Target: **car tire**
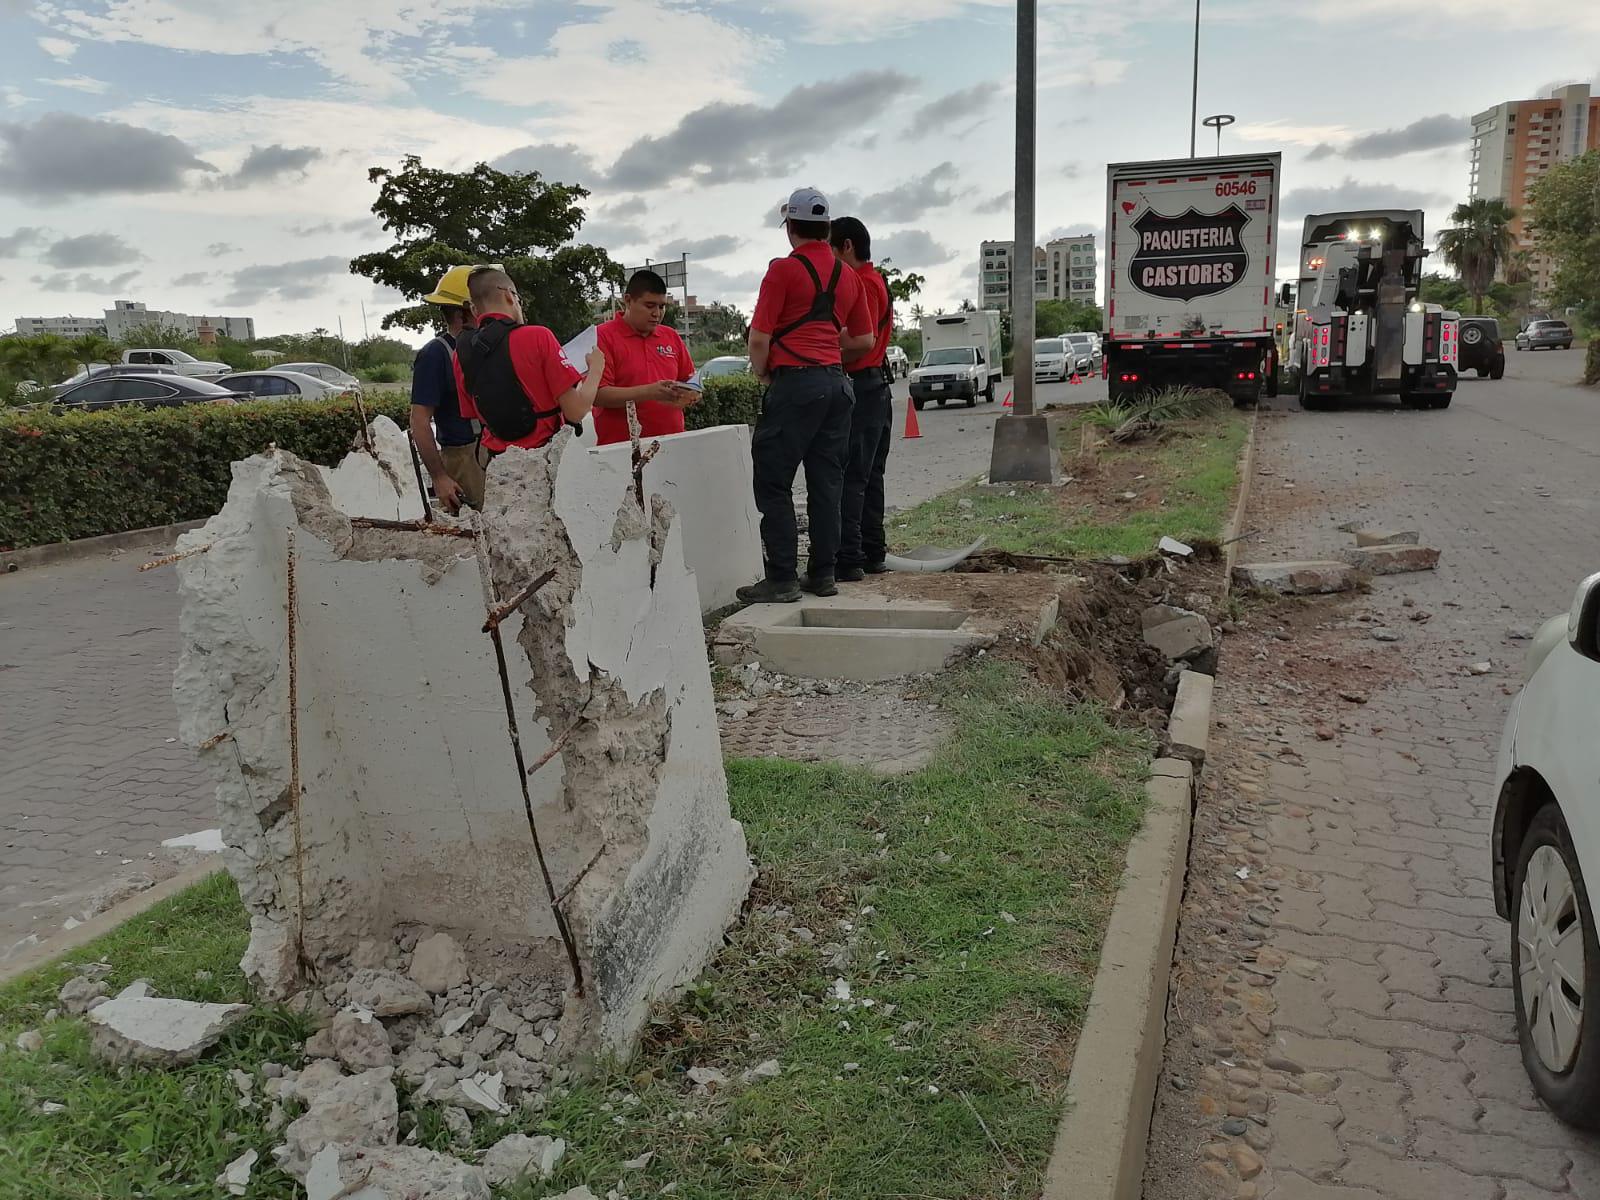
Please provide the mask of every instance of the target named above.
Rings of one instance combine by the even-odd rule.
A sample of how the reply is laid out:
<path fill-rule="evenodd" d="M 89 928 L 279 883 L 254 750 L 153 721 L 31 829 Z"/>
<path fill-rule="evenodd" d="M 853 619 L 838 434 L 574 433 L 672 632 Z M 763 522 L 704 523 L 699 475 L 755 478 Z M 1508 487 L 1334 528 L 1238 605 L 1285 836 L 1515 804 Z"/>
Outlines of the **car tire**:
<path fill-rule="evenodd" d="M 1425 407 L 1437 410 L 1441 410 L 1449 408 L 1453 400 L 1453 391 L 1441 394 L 1435 394 L 1428 396 L 1424 403 Z"/>
<path fill-rule="evenodd" d="M 1310 411 L 1318 411 L 1325 407 L 1327 401 L 1322 397 L 1310 392 L 1308 378 L 1304 371 L 1295 371 L 1298 403 L 1303 410 Z"/>
<path fill-rule="evenodd" d="M 994 379 L 990 378 L 986 383 L 983 396 L 985 403 L 993 403 L 995 399 Z"/>
<path fill-rule="evenodd" d="M 1578 1128 L 1600 1129 L 1600 950 L 1588 895 L 1569 830 L 1557 805 L 1551 803 L 1538 811 L 1524 836 L 1519 853 L 1512 897 L 1511 949 L 1515 1020 L 1525 1069 L 1538 1095 L 1559 1119 Z M 1540 970 L 1555 952 L 1552 937 L 1565 943 L 1575 923 L 1580 925 L 1577 946 L 1581 950 L 1579 1011 L 1570 1031 L 1577 1043 L 1562 1054 L 1565 1029 L 1551 1002 L 1571 1013 L 1569 989 L 1563 979 Z M 1523 964 L 1525 938 L 1537 959 L 1524 975 Z M 1547 1014 L 1555 1018 L 1548 1024 L 1542 1023 Z"/>
<path fill-rule="evenodd" d="M 978 401 L 978 394 L 975 389 L 974 392 L 965 398 L 966 407 L 970 408 L 975 407 Z"/>
<path fill-rule="evenodd" d="M 1571 349 L 1572 344 L 1569 340 L 1569 342 L 1563 344 L 1561 349 L 1567 350 Z"/>
<path fill-rule="evenodd" d="M 1493 365 L 1490 370 L 1490 378 L 1496 380 L 1503 379 L 1505 371 L 1505 362 L 1502 355 Z"/>
<path fill-rule="evenodd" d="M 1489 373 L 1489 368 L 1484 366 L 1475 368 L 1477 376 L 1481 378 L 1487 377 Z"/>
<path fill-rule="evenodd" d="M 946 398 L 942 397 L 936 398 L 936 407 L 942 408 L 946 406 Z"/>
<path fill-rule="evenodd" d="M 919 398 L 912 398 L 912 404 L 917 411 L 922 411 L 926 402 L 925 399 Z"/>

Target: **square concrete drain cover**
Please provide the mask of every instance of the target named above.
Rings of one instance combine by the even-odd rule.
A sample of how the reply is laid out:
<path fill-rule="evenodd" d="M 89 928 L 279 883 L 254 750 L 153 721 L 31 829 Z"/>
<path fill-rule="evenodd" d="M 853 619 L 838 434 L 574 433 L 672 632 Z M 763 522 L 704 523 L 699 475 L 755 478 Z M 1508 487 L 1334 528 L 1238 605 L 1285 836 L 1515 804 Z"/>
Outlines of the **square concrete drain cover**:
<path fill-rule="evenodd" d="M 925 766 L 954 729 L 944 711 L 903 696 L 900 688 L 881 686 L 833 696 L 769 696 L 760 700 L 754 710 L 742 718 L 718 717 L 724 753 L 732 757 L 777 758 L 805 762 L 832 762 L 867 767 L 881 774 L 905 774 Z"/>

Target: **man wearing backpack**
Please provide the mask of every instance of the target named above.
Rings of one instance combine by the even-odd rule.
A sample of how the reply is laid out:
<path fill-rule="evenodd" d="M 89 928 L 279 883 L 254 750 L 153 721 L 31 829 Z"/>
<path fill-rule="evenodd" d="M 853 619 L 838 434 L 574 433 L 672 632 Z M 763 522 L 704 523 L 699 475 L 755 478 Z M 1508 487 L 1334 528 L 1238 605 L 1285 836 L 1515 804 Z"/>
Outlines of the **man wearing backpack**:
<path fill-rule="evenodd" d="M 767 385 L 752 445 L 755 501 L 762 515 L 761 532 L 766 562 L 765 579 L 737 592 L 744 603 L 799 601 L 798 540 L 792 488 L 797 469 L 805 467 L 811 560 L 803 588 L 823 597 L 836 594 L 835 569 L 841 526 L 841 506 L 853 395 L 842 357 L 870 350 L 875 340 L 872 319 L 858 275 L 839 262 L 828 243 L 830 224 L 828 200 L 814 188 L 800 188 L 780 210 L 793 253 L 771 263 L 760 287 L 748 342 L 750 370 Z"/>
<path fill-rule="evenodd" d="M 449 513 L 456 514 L 463 504 L 480 509 L 483 500 L 484 470 L 478 431 L 472 422 L 461 415 L 453 370 L 453 353 L 457 338 L 472 322 L 468 308 L 467 281 L 471 266 L 454 266 L 443 275 L 433 293 L 423 298 L 425 303 L 437 306 L 443 328 L 414 358 L 409 426 L 419 459 L 431 477 L 434 493 Z"/>
<path fill-rule="evenodd" d="M 565 423 L 580 423 L 592 408 L 605 365 L 604 354 L 595 346 L 586 358 L 587 376 L 579 375 L 548 328 L 525 323 L 519 295 L 510 277 L 498 267 L 477 267 L 468 275 L 468 290 L 477 325 L 458 336 L 455 351 L 455 373 L 462 415 L 482 421 L 482 444 L 492 457 L 512 445 L 533 449 L 548 443 Z"/>
<path fill-rule="evenodd" d="M 885 496 L 884 477 L 891 440 L 892 408 L 891 379 L 884 364 L 886 351 L 893 332 L 893 314 L 886 282 L 872 262 L 870 233 L 857 217 L 841 217 L 831 222 L 830 244 L 842 263 L 857 274 L 865 291 L 875 333 L 873 347 L 855 358 L 846 355 L 846 364 L 855 397 L 841 510 L 841 537 L 836 572 L 837 581 L 854 582 L 886 570 Z"/>

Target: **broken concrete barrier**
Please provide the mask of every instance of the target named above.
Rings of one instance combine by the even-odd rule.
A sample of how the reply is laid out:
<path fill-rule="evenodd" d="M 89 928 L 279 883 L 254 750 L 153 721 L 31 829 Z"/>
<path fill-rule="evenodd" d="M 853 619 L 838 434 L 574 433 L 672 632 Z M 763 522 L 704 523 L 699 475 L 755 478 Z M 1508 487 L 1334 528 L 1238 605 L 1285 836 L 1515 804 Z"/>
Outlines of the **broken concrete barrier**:
<path fill-rule="evenodd" d="M 1197 656 L 1212 647 L 1214 640 L 1210 624 L 1204 616 L 1194 611 L 1169 605 L 1157 604 L 1144 609 L 1141 615 L 1144 642 L 1165 654 L 1170 661 L 1184 660 Z"/>
<path fill-rule="evenodd" d="M 1424 545 L 1381 545 L 1344 551 L 1343 557 L 1350 565 L 1377 575 L 1404 573 L 1436 569 L 1440 554 L 1438 549 L 1425 546 Z"/>
<path fill-rule="evenodd" d="M 1233 577 L 1235 584 L 1283 594 L 1328 594 L 1351 590 L 1357 583 L 1356 569 L 1349 563 L 1330 561 L 1288 561 L 1240 564 L 1234 568 Z"/>
<path fill-rule="evenodd" d="M 414 1146 L 350 1146 L 328 1145 L 313 1156 L 305 1176 L 306 1200 L 490 1200 L 491 1191 L 483 1170 L 450 1156 Z"/>
<path fill-rule="evenodd" d="M 1214 678 L 1190 669 L 1180 675 L 1168 728 L 1169 753 L 1174 757 L 1185 759 L 1198 768 L 1204 765 L 1207 754 Z"/>
<path fill-rule="evenodd" d="M 1408 544 L 1415 545 L 1419 543 L 1419 533 L 1415 530 L 1370 528 L 1359 528 L 1354 531 L 1357 547 L 1362 548 L 1386 545 Z"/>
<path fill-rule="evenodd" d="M 111 1064 L 142 1063 L 165 1066 L 183 1065 L 196 1061 L 231 1028 L 251 1012 L 250 1005 L 199 1003 L 177 999 L 129 996 L 110 999 L 89 1011 L 86 1018 L 91 1030 L 91 1049 L 98 1058 Z"/>

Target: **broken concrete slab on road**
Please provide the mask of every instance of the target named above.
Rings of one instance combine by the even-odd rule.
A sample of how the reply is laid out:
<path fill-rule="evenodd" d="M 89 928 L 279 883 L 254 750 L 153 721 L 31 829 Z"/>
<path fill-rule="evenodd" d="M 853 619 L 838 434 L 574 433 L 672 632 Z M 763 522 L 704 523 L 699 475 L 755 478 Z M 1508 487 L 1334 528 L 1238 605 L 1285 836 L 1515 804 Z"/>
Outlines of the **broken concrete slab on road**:
<path fill-rule="evenodd" d="M 1433 547 L 1411 544 L 1382 544 L 1373 546 L 1362 546 L 1344 551 L 1342 557 L 1352 566 L 1375 575 L 1386 575 L 1436 569 L 1441 552 Z"/>
<path fill-rule="evenodd" d="M 1140 615 L 1144 641 L 1162 652 L 1170 660 L 1176 662 L 1190 659 L 1202 654 L 1213 646 L 1214 640 L 1212 629 L 1206 617 L 1192 610 L 1165 604 L 1147 606 Z"/>
<path fill-rule="evenodd" d="M 545 861 L 537 856 L 509 738 L 473 537 L 354 524 L 319 470 L 281 451 L 237 463 L 226 507 L 179 547 L 211 546 L 180 563 L 184 648 L 174 688 L 185 738 L 215 770 L 226 861 L 252 919 L 244 969 L 265 997 L 284 998 L 300 989 L 314 970 L 320 983 L 350 979 L 356 956 L 397 956 L 396 939 L 448 930 L 462 946 L 474 980 L 500 979 L 509 999 L 524 1002 L 553 982 L 567 993 L 559 1053 L 628 1052 L 653 1002 L 696 976 L 737 914 L 753 875 L 740 826 L 730 818 L 695 584 L 675 507 L 634 477 L 627 456 L 586 453 L 564 433 L 543 450 L 506 452 L 493 465 L 480 539 L 498 601 L 517 595 L 548 570 L 553 577 L 503 620 L 508 677 L 526 759 L 550 758 L 527 784 Z"/>
<path fill-rule="evenodd" d="M 1351 590 L 1357 586 L 1360 577 L 1355 566 L 1347 562 L 1313 560 L 1251 563 L 1235 565 L 1233 579 L 1236 584 L 1260 590 L 1292 595 L 1332 594 Z"/>

